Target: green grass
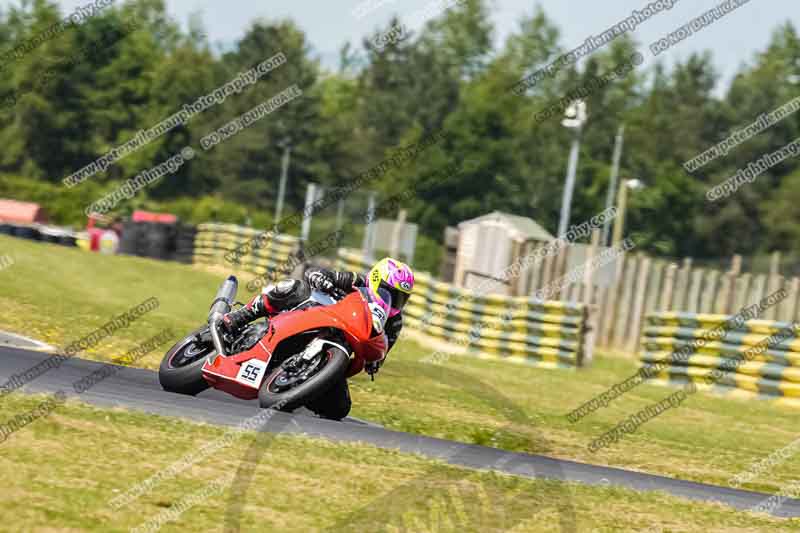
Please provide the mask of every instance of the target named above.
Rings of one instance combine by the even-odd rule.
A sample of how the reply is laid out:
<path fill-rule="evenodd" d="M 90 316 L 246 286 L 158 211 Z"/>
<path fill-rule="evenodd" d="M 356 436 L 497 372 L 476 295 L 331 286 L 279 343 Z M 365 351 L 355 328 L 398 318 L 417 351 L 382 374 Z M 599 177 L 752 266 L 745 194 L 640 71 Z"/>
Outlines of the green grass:
<path fill-rule="evenodd" d="M 572 425 L 564 415 L 636 370 L 635 360 L 601 354 L 590 368 L 578 371 L 550 370 L 456 356 L 441 366 L 419 362 L 431 351 L 416 343 L 402 339 L 373 384 L 363 375 L 352 380 L 353 414 L 397 430 L 592 463 L 609 465 L 720 485 L 798 437 L 798 410 L 763 401 L 733 399 L 698 393 L 677 408 L 666 412 L 619 442 L 592 455 L 587 449 L 588 443 L 630 415 L 672 393 L 671 389 L 643 384 L 603 409 Z M 0 254 L 7 253 L 17 262 L 0 273 L 0 305 L 15 312 L 0 314 L 0 327 L 61 345 L 82 336 L 130 306 L 154 295 L 160 299 L 161 307 L 82 356 L 104 361 L 169 326 L 179 336 L 204 322 L 209 302 L 226 271 L 209 272 L 188 266 L 127 257 L 107 257 L 59 247 L 0 237 Z M 745 488 L 773 492 L 800 476 L 800 457 L 794 456 L 750 482 Z M 139 365 L 156 369 L 161 357 L 160 351 L 140 360 Z M 244 274 L 242 285 L 251 278 Z"/>
<path fill-rule="evenodd" d="M 623 489 L 527 479 L 463 469 L 411 455 L 360 444 L 343 444 L 301 437 L 246 434 L 207 460 L 201 461 L 174 476 L 167 476 L 137 499 L 115 511 L 108 502 L 224 434 L 222 428 L 144 414 L 94 407 L 72 400 L 10 436 L 0 447 L 0 476 L 3 480 L 3 507 L 0 531 L 85 531 L 120 532 L 144 525 L 191 497 L 203 494 L 210 483 L 235 474 L 242 465 L 244 475 L 214 491 L 164 526 L 160 531 L 223 531 L 229 517 L 239 516 L 241 531 L 279 531 L 284 532 L 347 531 L 528 532 L 557 532 L 565 522 L 574 524 L 576 531 L 742 531 L 783 532 L 796 531 L 800 520 L 787 521 L 735 511 L 721 505 L 690 502 L 660 493 L 640 493 Z M 4 422 L 14 414 L 33 410 L 45 397 L 14 394 L 3 398 Z M 235 513 L 228 507 L 231 503 L 242 504 Z"/>

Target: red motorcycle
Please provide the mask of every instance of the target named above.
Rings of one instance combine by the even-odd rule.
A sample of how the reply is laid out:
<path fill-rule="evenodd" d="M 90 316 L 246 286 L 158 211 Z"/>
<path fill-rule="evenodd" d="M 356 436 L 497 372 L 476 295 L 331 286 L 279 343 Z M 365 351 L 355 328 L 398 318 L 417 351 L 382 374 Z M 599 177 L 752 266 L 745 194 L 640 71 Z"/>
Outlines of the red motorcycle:
<path fill-rule="evenodd" d="M 355 375 L 374 363 L 384 360 L 389 343 L 384 332 L 386 313 L 363 288 L 337 298 L 314 290 L 308 299 L 294 308 L 264 320 L 253 322 L 236 335 L 230 335 L 221 327 L 221 319 L 234 305 L 238 284 L 235 276 L 230 276 L 221 286 L 211 306 L 207 324 L 173 346 L 164 356 L 159 371 L 159 382 L 165 390 L 193 396 L 212 386 L 239 398 L 252 399 L 258 397 L 261 407 L 290 411 L 308 404 L 323 395 L 337 380 Z M 385 291 L 380 296 L 389 302 L 391 297 Z"/>

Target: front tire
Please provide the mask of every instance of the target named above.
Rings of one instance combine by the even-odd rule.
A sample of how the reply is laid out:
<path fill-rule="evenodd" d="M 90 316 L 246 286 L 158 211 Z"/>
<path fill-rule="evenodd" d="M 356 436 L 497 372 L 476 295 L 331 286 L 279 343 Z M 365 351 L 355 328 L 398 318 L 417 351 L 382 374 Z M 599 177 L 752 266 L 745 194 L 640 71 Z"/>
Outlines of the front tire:
<path fill-rule="evenodd" d="M 167 352 L 162 360 L 159 370 L 159 381 L 163 389 L 170 392 L 194 396 L 205 390 L 210 386 L 202 374 L 202 369 L 208 355 L 215 351 L 212 342 L 203 340 L 198 341 L 202 336 L 208 337 L 208 325 L 192 333 L 177 343 Z"/>
<path fill-rule="evenodd" d="M 322 358 L 319 362 L 321 367 L 308 377 L 293 387 L 292 380 L 298 379 L 298 373 L 291 371 L 291 360 L 298 356 L 290 357 L 265 378 L 259 390 L 259 403 L 262 408 L 270 408 L 289 411 L 308 404 L 328 391 L 337 381 L 345 378 L 345 373 L 349 365 L 349 355 L 340 348 L 330 345 L 326 345 L 318 356 Z"/>

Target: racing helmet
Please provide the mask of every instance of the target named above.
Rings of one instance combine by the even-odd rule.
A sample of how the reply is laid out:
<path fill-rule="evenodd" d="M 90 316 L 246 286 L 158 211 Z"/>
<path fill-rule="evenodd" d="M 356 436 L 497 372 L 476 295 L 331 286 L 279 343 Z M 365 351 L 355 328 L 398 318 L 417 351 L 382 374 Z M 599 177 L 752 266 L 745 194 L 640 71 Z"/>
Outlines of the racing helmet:
<path fill-rule="evenodd" d="M 394 316 L 401 312 L 410 297 L 414 284 L 414 274 L 409 266 L 392 258 L 386 257 L 377 262 L 369 272 L 367 281 L 372 297 L 378 300 L 388 312 L 390 317 Z M 392 301 L 387 303 L 382 295 L 388 293 Z"/>

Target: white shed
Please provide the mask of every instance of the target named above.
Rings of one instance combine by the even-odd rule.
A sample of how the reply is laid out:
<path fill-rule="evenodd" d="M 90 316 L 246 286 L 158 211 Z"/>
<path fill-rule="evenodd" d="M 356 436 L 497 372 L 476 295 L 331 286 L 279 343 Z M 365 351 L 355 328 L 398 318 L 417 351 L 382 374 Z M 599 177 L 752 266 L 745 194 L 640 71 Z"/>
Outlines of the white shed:
<path fill-rule="evenodd" d="M 553 236 L 532 219 L 525 217 L 496 211 L 458 224 L 459 233 L 458 248 L 456 256 L 454 282 L 458 285 L 466 288 L 475 289 L 484 294 L 490 293 L 511 295 L 518 294 L 524 291 L 525 276 L 509 280 L 499 279 L 502 272 L 515 261 L 542 244 L 554 240 Z"/>

